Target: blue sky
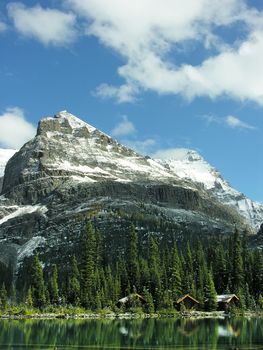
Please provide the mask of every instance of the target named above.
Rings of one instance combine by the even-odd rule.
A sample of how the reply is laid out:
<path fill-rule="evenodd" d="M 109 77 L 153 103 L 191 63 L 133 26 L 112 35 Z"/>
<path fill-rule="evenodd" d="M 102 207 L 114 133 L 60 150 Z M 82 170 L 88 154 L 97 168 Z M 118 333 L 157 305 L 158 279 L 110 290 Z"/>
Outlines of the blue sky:
<path fill-rule="evenodd" d="M 216 167 L 233 186 L 253 199 L 263 202 L 262 174 L 263 170 L 262 154 L 263 146 L 262 130 L 263 126 L 263 66 L 261 62 L 263 55 L 263 4 L 261 0 L 152 0 L 55 0 L 37 1 L 31 0 L 14 2 L 0 0 L 0 147 L 17 148 L 33 136 L 39 118 L 65 109 L 143 153 L 152 155 L 169 150 L 171 158 L 175 147 L 196 149 L 206 160 Z"/>

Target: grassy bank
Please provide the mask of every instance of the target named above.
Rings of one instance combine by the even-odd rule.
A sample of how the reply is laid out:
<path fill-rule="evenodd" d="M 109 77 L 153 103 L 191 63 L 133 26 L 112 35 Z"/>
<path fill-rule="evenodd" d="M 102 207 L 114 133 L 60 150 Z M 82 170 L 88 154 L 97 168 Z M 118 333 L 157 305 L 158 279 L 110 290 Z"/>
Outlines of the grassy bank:
<path fill-rule="evenodd" d="M 231 313 L 226 313 L 222 311 L 204 312 L 206 311 L 185 311 L 181 312 L 174 310 L 162 310 L 152 313 L 146 313 L 138 308 L 127 311 L 117 310 L 113 310 L 106 308 L 95 312 L 81 308 L 71 307 L 48 307 L 41 310 L 34 308 L 27 308 L 23 306 L 18 306 L 14 307 L 11 307 L 5 310 L 0 311 L 0 319 L 105 319 L 103 318 L 112 319 L 126 319 L 149 318 L 182 318 L 197 319 L 210 318 L 217 319 L 234 316 L 255 317 L 263 317 L 263 311 L 244 311 L 236 310 Z"/>

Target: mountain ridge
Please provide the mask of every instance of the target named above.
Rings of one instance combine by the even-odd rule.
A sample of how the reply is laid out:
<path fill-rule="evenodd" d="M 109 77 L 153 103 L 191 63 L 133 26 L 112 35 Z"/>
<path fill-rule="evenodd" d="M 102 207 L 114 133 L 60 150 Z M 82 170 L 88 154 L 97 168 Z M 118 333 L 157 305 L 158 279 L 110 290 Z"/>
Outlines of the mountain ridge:
<path fill-rule="evenodd" d="M 91 182 L 95 182 L 97 177 L 122 182 L 134 181 L 134 178 L 130 180 L 126 171 L 125 178 L 121 178 L 121 172 L 125 170 L 138 173 L 149 178 L 153 181 L 163 182 L 172 180 L 176 183 L 181 181 L 180 186 L 185 186 L 194 189 L 193 183 L 203 186 L 214 198 L 222 203 L 238 210 L 254 228 L 258 229 L 262 223 L 263 213 L 263 207 L 260 203 L 253 201 L 240 192 L 232 188 L 230 184 L 224 180 L 220 172 L 206 162 L 200 154 L 193 150 L 183 149 L 177 149 L 172 159 L 160 160 L 142 156 L 130 149 L 122 145 L 112 138 L 94 127 L 71 114 L 66 111 L 61 111 L 53 117 L 49 117 L 42 119 L 39 124 L 37 132 L 37 136 L 43 135 L 48 138 L 57 138 L 64 133 L 68 133 L 67 127 L 71 128 L 72 132 L 71 136 L 84 136 L 89 134 L 90 143 L 96 144 L 96 138 L 100 137 L 99 141 L 102 142 L 101 137 L 104 137 L 105 149 L 93 155 L 95 162 L 89 166 L 85 165 L 87 160 L 79 155 L 72 163 L 66 160 L 49 158 L 49 163 L 42 161 L 38 166 L 50 171 L 63 171 L 71 173 L 72 180 L 76 181 Z M 115 148 L 115 164 L 111 164 L 116 168 L 109 169 L 108 164 L 112 163 L 112 152 Z M 117 159 L 116 154 L 127 152 L 128 159 Z M 41 141 L 37 150 L 39 158 L 34 164 L 38 163 L 41 156 Z M 12 150 L 7 150 L 7 154 L 12 155 L 16 152 Z M 3 192 L 8 191 L 8 186 L 4 183 Z M 56 125 L 57 120 L 61 126 L 60 131 Z M 9 185 L 9 189 L 14 185 L 14 181 Z M 15 174 L 12 174 L 12 179 L 16 178 Z M 68 125 L 63 125 L 66 121 Z M 110 152 L 110 157 L 106 154 Z M 84 133 L 86 128 L 87 134 Z"/>
<path fill-rule="evenodd" d="M 127 225 L 134 221 L 143 243 L 149 234 L 155 235 L 160 240 L 183 240 L 190 236 L 229 234 L 236 228 L 252 233 L 256 231 L 246 217 L 242 216 L 235 206 L 227 206 L 208 191 L 203 184 L 176 175 L 171 163 L 163 164 L 159 161 L 141 155 L 122 145 L 112 138 L 67 112 L 63 111 L 52 117 L 43 118 L 39 123 L 36 136 L 10 158 L 6 166 L 2 193 L 0 197 L 0 249 L 3 253 L 0 260 L 6 266 L 12 265 L 16 277 L 21 269 L 26 274 L 26 260 L 37 251 L 47 266 L 59 259 L 63 261 L 76 252 L 79 238 L 85 227 L 88 218 L 93 218 L 103 234 L 109 250 L 113 256 L 118 253 L 115 242 L 123 242 L 127 234 Z"/>

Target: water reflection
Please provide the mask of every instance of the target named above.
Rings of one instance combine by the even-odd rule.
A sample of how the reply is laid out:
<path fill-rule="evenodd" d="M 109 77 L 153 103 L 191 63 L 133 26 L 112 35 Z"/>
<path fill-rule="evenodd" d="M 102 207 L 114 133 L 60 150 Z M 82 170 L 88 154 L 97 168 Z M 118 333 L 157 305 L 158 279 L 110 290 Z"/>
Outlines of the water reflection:
<path fill-rule="evenodd" d="M 259 348 L 263 345 L 263 319 L 248 319 L 242 318 L 238 319 L 212 320 L 214 319 L 199 320 L 181 320 L 163 319 L 159 320 L 155 319 L 139 320 L 14 320 L 0 320 L 0 349 L 23 349 L 27 348 L 40 349 L 46 348 L 55 349 L 83 349 L 87 348 L 108 349 L 112 348 L 117 349 L 148 348 L 215 349 L 230 349 L 241 348 L 246 349 L 250 347 Z"/>

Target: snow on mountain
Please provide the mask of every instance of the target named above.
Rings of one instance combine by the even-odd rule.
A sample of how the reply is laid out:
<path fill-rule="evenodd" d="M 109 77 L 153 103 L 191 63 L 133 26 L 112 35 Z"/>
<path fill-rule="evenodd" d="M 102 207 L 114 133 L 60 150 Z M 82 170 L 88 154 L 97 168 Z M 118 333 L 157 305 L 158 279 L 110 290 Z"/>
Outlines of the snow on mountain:
<path fill-rule="evenodd" d="M 119 143 L 114 139 L 66 111 L 61 111 L 53 117 L 48 117 L 41 120 L 38 127 L 37 136 L 23 147 L 11 162 L 8 173 L 3 186 L 3 194 L 15 188 L 21 189 L 24 182 L 32 192 L 31 196 L 36 198 L 36 190 L 43 194 L 55 188 L 76 183 L 85 183 L 89 184 L 108 181 L 119 183 L 133 183 L 144 184 L 148 183 L 165 184 L 207 193 L 223 204 L 236 209 L 254 228 L 258 229 L 263 220 L 263 206 L 249 199 L 243 194 L 234 189 L 227 183 L 216 169 L 209 164 L 195 151 L 184 149 L 177 149 L 172 159 L 158 160 L 142 156 Z M 52 176 L 52 187 L 46 180 Z M 15 151 L 9 150 L 8 155 L 12 155 Z M 39 185 L 33 190 L 37 179 Z"/>
<path fill-rule="evenodd" d="M 43 118 L 38 125 L 37 135 L 23 146 L 7 163 L 0 200 L 0 247 L 5 253 L 0 256 L 0 261 L 7 266 L 12 262 L 15 273 L 24 267 L 24 275 L 28 273 L 24 259 L 34 253 L 36 249 L 41 253 L 44 263 L 66 263 L 69 256 L 76 255 L 79 245 L 80 233 L 85 231 L 87 219 L 95 214 L 98 227 L 107 239 L 109 250 L 113 255 L 119 251 L 119 246 L 113 241 L 126 241 L 119 238 L 128 234 L 127 226 L 134 214 L 139 221 L 138 226 L 142 235 L 150 233 L 162 238 L 171 239 L 175 237 L 182 239 L 184 234 L 189 235 L 231 234 L 235 226 L 242 230 L 248 227 L 251 233 L 261 224 L 263 216 L 262 206 L 251 201 L 230 186 L 213 167 L 194 151 L 180 151 L 175 159 L 163 161 L 153 159 L 141 155 L 119 143 L 114 139 L 66 111 L 62 111 L 53 117 Z"/>
<path fill-rule="evenodd" d="M 11 157 L 13 156 L 15 152 L 17 152 L 16 150 L 10 149 L 0 149 L 0 176 L 1 178 L 4 174 L 4 172 L 6 164 Z"/>
<path fill-rule="evenodd" d="M 40 162 L 42 167 L 51 171 L 62 171 L 70 176 L 72 181 L 82 181 L 92 182 L 101 181 L 102 179 L 120 182 L 139 181 L 147 180 L 156 181 L 179 180 L 175 174 L 169 173 L 163 165 L 156 161 L 148 157 L 141 156 L 134 151 L 120 144 L 114 139 L 71 114 L 63 110 L 53 118 L 49 117 L 41 120 L 36 141 L 39 153 L 44 155 L 41 159 L 29 160 L 26 167 L 22 170 L 24 174 L 34 172 Z M 48 157 L 44 156 L 48 153 Z"/>
<path fill-rule="evenodd" d="M 235 208 L 239 211 L 241 215 L 247 219 L 250 224 L 256 228 L 259 228 L 263 220 L 263 205 L 248 198 L 242 193 L 236 190 L 226 181 L 225 181 L 220 173 L 200 156 L 196 151 L 187 149 L 178 149 L 173 154 L 173 159 L 156 160 L 161 164 L 165 166 L 179 178 L 188 180 L 203 185 L 205 189 L 209 191 L 212 195 L 222 203 Z"/>

